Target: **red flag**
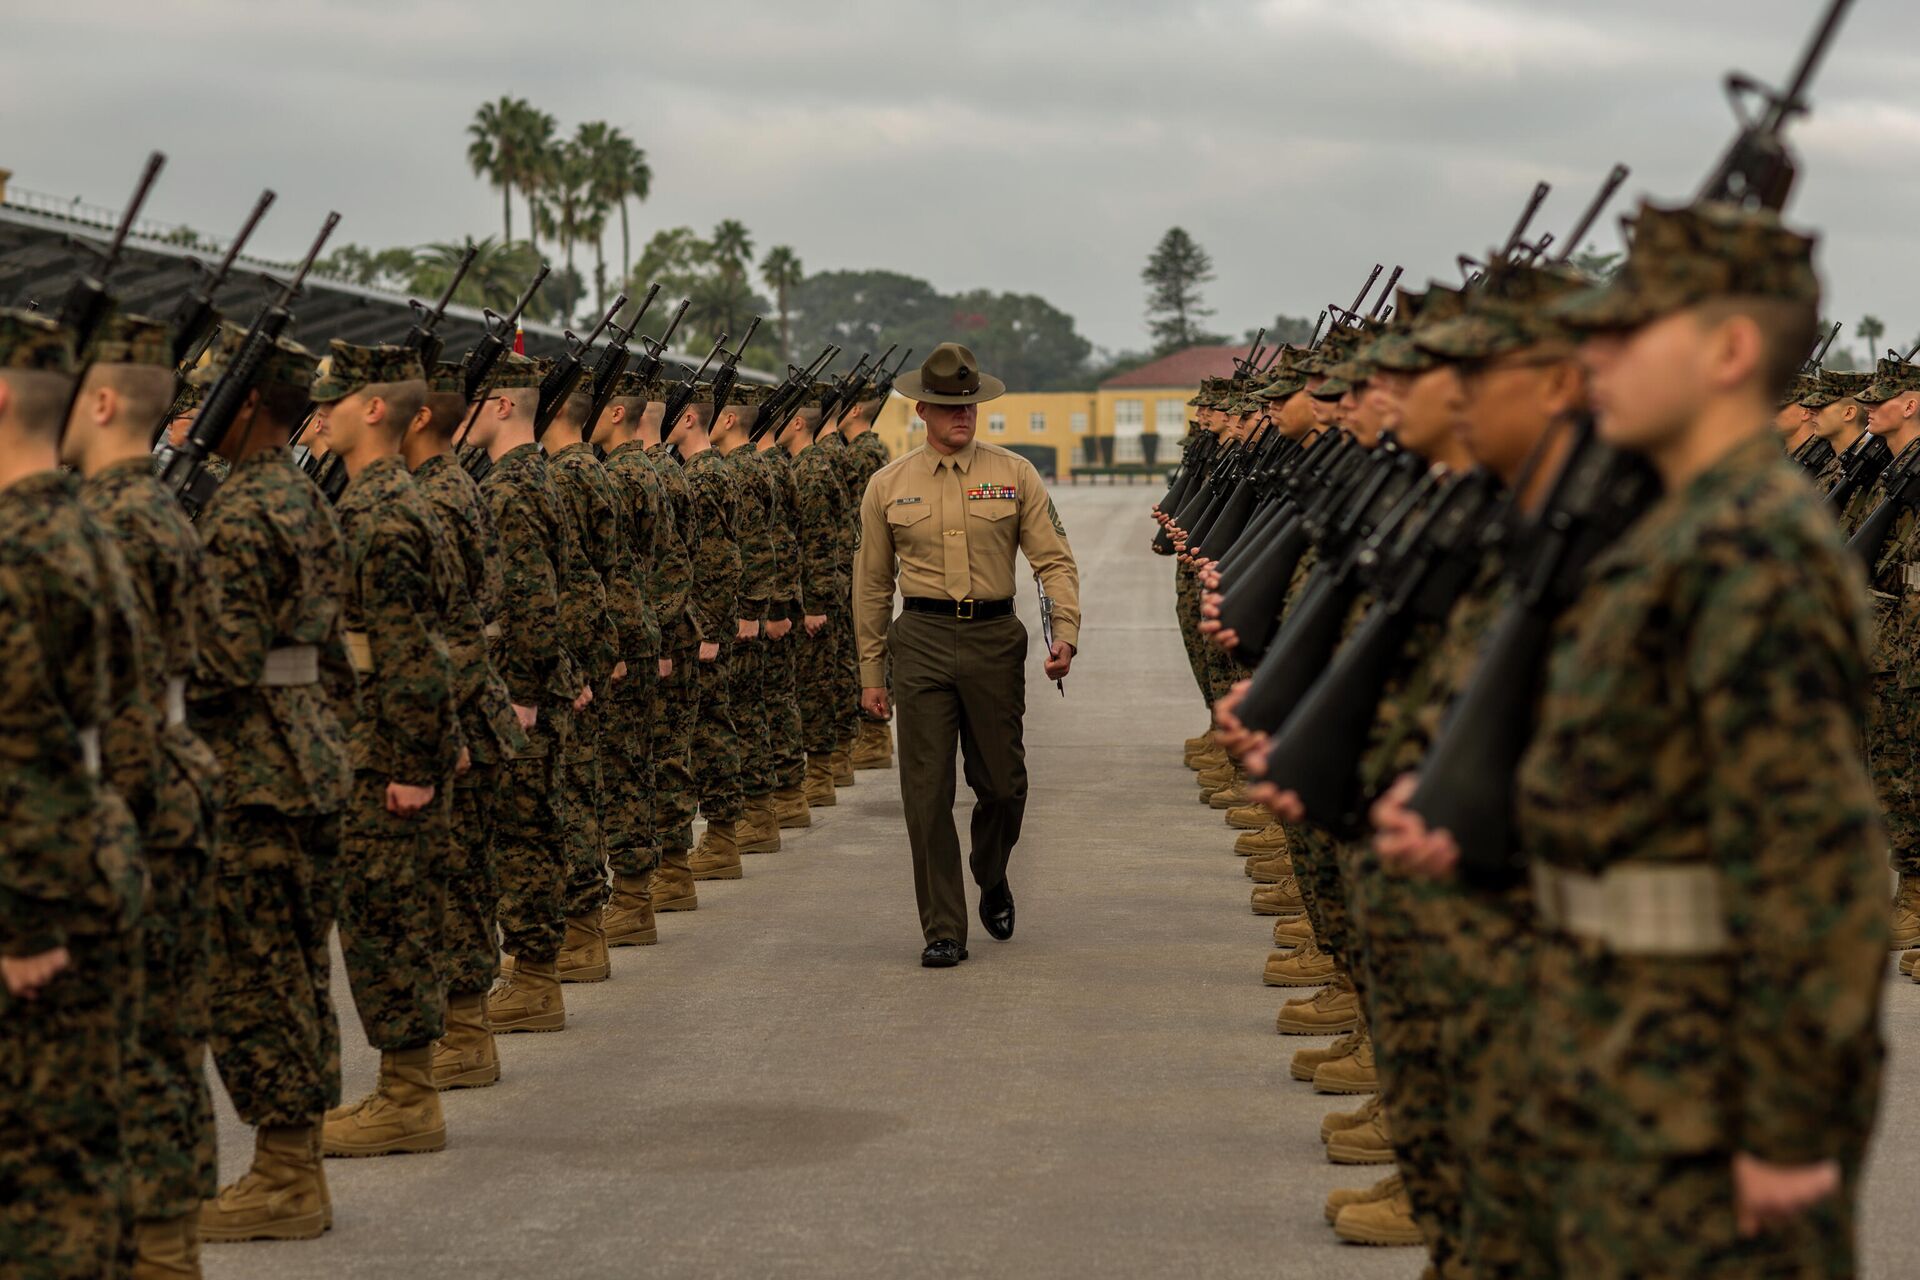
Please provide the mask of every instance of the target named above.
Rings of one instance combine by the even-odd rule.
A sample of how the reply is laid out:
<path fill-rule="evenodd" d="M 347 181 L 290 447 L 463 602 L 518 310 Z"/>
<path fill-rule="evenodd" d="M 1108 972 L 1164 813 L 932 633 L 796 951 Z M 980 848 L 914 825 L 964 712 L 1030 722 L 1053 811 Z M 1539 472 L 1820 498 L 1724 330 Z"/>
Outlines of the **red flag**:
<path fill-rule="evenodd" d="M 513 343 L 514 354 L 525 355 L 525 345 L 524 330 L 520 323 L 516 320 L 516 330 Z"/>

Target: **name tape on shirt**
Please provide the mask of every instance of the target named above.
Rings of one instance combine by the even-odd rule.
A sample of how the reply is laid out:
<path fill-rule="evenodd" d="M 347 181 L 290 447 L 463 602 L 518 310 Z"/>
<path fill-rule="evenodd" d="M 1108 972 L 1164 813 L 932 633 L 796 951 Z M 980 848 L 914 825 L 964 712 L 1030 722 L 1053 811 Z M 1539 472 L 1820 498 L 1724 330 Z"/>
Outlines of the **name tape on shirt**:
<path fill-rule="evenodd" d="M 970 488 L 966 492 L 966 496 L 969 501 L 1018 499 L 1018 491 L 1015 486 L 1009 485 L 988 484 Z"/>
<path fill-rule="evenodd" d="M 892 505 L 908 505 L 923 503 L 923 498 L 918 496 L 910 496 L 908 497 L 900 497 L 893 500 Z"/>

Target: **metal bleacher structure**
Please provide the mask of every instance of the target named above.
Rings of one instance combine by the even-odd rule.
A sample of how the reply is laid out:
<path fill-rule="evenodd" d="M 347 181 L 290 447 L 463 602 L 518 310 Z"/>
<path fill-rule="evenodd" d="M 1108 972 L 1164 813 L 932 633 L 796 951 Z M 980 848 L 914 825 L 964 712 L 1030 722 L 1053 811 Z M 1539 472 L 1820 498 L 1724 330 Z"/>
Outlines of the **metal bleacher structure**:
<path fill-rule="evenodd" d="M 0 189 L 0 305 L 56 308 L 71 283 L 113 236 L 120 211 L 4 184 Z M 127 311 L 165 317 L 197 282 L 198 262 L 219 260 L 226 246 L 176 225 L 140 218 L 133 225 L 109 285 L 115 298 Z M 334 337 L 360 345 L 401 341 L 413 321 L 407 295 L 323 275 L 317 270 L 308 275 L 289 336 L 319 351 Z M 215 302 L 233 321 L 249 323 L 268 294 L 262 273 L 285 277 L 295 265 L 241 254 Z M 456 358 L 482 336 L 485 321 L 478 308 L 450 304 L 438 331 L 448 358 Z M 527 321 L 523 327 L 528 355 L 555 356 L 564 350 L 566 331 L 555 325 Z M 701 356 L 670 348 L 666 372 L 682 374 L 699 364 Z M 776 379 L 742 364 L 738 373 L 745 381 L 770 382 Z M 656 304 L 656 313 L 664 317 L 668 310 Z"/>

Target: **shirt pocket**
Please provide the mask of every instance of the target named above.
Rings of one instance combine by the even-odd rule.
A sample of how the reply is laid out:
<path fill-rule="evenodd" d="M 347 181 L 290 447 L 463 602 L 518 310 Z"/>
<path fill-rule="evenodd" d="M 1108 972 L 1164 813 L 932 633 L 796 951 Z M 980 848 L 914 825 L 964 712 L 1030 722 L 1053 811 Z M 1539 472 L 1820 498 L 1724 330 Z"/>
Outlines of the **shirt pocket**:
<path fill-rule="evenodd" d="M 969 517 L 994 522 L 1004 521 L 1018 512 L 1018 501 L 1011 499 L 977 499 L 967 501 L 966 506 Z"/>
<path fill-rule="evenodd" d="M 923 503 L 891 504 L 886 510 L 886 518 L 889 525 L 896 528 L 905 528 L 921 522 L 931 514 L 931 504 Z"/>

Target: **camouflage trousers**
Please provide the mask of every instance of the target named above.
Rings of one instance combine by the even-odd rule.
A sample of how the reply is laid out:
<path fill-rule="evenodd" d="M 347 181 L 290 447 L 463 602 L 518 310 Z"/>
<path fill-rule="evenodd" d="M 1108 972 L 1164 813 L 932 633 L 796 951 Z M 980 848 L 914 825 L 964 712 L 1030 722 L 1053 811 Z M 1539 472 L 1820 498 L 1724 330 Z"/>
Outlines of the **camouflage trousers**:
<path fill-rule="evenodd" d="M 1447 1125 L 1462 1168 L 1462 1239 L 1475 1276 L 1491 1280 L 1529 1280 L 1540 1273 L 1525 1219 L 1529 1194 L 1521 1170 L 1530 1148 L 1522 1128 L 1521 1109 L 1526 1094 L 1533 933 L 1530 893 L 1523 886 L 1497 896 L 1455 886 L 1435 886 L 1433 927 L 1442 937 L 1420 950 L 1419 980 L 1440 1013 L 1440 1070 L 1448 1092 Z"/>
<path fill-rule="evenodd" d="M 857 649 L 850 605 L 838 605 L 829 610 L 826 630 L 834 644 L 839 677 L 839 689 L 835 703 L 835 719 L 841 747 L 850 744 L 856 737 L 863 720 L 868 719 L 860 709 L 861 680 L 859 675 Z M 887 669 L 890 676 L 890 659 Z"/>
<path fill-rule="evenodd" d="M 603 826 L 604 798 L 602 748 L 608 711 L 606 704 L 614 697 L 611 681 L 601 681 L 594 699 L 584 710 L 572 713 L 570 745 L 561 752 L 562 820 L 565 833 L 566 872 L 563 909 L 568 917 L 587 915 L 604 906 L 610 893 L 606 867 L 607 853 Z"/>
<path fill-rule="evenodd" d="M 240 1118 L 252 1127 L 309 1125 L 340 1100 L 340 1040 L 332 993 L 329 936 L 333 921 L 339 824 L 333 817 L 292 817 L 258 805 L 223 810 L 217 840 L 217 869 L 211 955 L 211 1049 L 223 1083 Z"/>
<path fill-rule="evenodd" d="M 720 642 L 720 655 L 711 662 L 694 662 L 693 671 L 695 713 L 688 767 L 693 776 L 694 794 L 700 801 L 700 814 L 709 822 L 733 822 L 739 820 L 742 795 L 740 773 L 740 738 L 734 729 L 733 664 L 744 660 L 739 646 L 728 640 Z"/>
<path fill-rule="evenodd" d="M 1211 690 L 1207 674 L 1206 640 L 1198 630 L 1201 605 L 1201 594 L 1197 576 L 1185 563 L 1175 561 L 1175 598 L 1177 622 L 1192 673 L 1202 697 L 1211 703 Z"/>
<path fill-rule="evenodd" d="M 836 749 L 854 727 L 853 719 L 845 713 L 845 685 L 838 661 L 839 638 L 835 633 L 837 619 L 828 614 L 829 620 L 817 635 L 807 635 L 802 624 L 797 624 L 792 636 L 802 749 L 807 753 L 825 753 Z"/>
<path fill-rule="evenodd" d="M 71 936 L 66 943 L 71 963 L 30 1001 L 13 999 L 0 986 L 0 1276 L 25 1280 L 87 1280 L 126 1275 L 132 1259 L 131 1215 L 123 1118 L 126 1105 L 124 1066 L 133 1054 L 142 965 L 138 934 Z"/>
<path fill-rule="evenodd" d="M 1386 1106 L 1395 1159 L 1434 1268 L 1441 1277 L 1470 1277 L 1463 1222 L 1462 1157 L 1453 1144 L 1449 1117 L 1452 1089 L 1446 1073 L 1441 1042 L 1451 994 L 1433 988 L 1426 979 L 1427 955 L 1451 941 L 1442 902 L 1458 891 L 1386 871 L 1367 842 L 1341 842 L 1338 853 L 1349 911 L 1356 987 L 1366 993 L 1365 1013 L 1374 1048 L 1382 1098 Z"/>
<path fill-rule="evenodd" d="M 442 981 L 449 995 L 471 995 L 488 991 L 499 971 L 499 953 L 495 930 L 500 887 L 495 853 L 495 812 L 505 768 L 490 764 L 476 764 L 453 787 L 450 835 L 445 858 L 445 910 L 442 918 L 440 968 Z"/>
<path fill-rule="evenodd" d="M 608 862 L 615 876 L 648 875 L 659 863 L 661 848 L 655 820 L 655 759 L 652 739 L 660 707 L 661 685 L 655 656 L 630 663 L 628 677 L 612 688 L 604 710 L 601 761 L 603 792 L 602 825 Z"/>
<path fill-rule="evenodd" d="M 1310 821 L 1287 826 L 1293 870 L 1307 905 L 1309 918 L 1321 949 L 1334 959 L 1341 971 L 1358 980 L 1352 957 L 1352 938 L 1346 900 L 1340 874 L 1338 843 L 1326 829 Z"/>
<path fill-rule="evenodd" d="M 653 807 L 656 841 L 662 853 L 687 849 L 692 845 L 691 825 L 697 810 L 697 791 L 691 771 L 690 755 L 699 711 L 696 649 L 690 648 L 674 653 L 672 672 L 661 684 L 651 734 L 654 781 Z"/>
<path fill-rule="evenodd" d="M 770 642 L 762 630 L 760 638 L 735 644 L 731 653 L 728 693 L 735 729 L 739 784 L 743 798 L 764 796 L 774 788 L 771 755 L 771 712 L 769 686 Z"/>
<path fill-rule="evenodd" d="M 1894 678 L 1876 677 L 1868 724 L 1869 763 L 1887 829 L 1891 867 L 1901 875 L 1920 876 L 1920 753 L 1912 740 L 1912 727 L 1920 713 L 1920 701 L 1897 687 Z"/>
<path fill-rule="evenodd" d="M 1730 1151 L 1711 1154 L 1640 1161 L 1600 1157 L 1532 1159 L 1525 1165 L 1533 1251 L 1525 1275 L 1578 1277 L 1582 1280 L 1742 1280 L 1753 1277 L 1818 1279 L 1857 1276 L 1853 1207 L 1858 1190 L 1857 1173 L 1844 1178 L 1841 1193 L 1749 1240 L 1737 1234 Z"/>
<path fill-rule="evenodd" d="M 805 753 L 799 697 L 799 650 L 804 638 L 803 624 L 797 621 L 784 637 L 770 641 L 765 652 L 767 678 L 765 685 L 768 703 L 771 774 L 775 789 L 802 786 L 805 776 Z"/>
<path fill-rule="evenodd" d="M 343 825 L 339 935 L 351 992 L 369 1045 L 384 1052 L 426 1047 L 444 1033 L 446 1005 L 442 974 L 442 933 L 447 904 L 445 853 L 451 836 L 451 793 L 446 781 L 439 786 L 432 802 L 417 814 L 400 817 L 386 806 L 387 778 L 363 770 L 355 774 L 352 797 Z"/>
<path fill-rule="evenodd" d="M 527 732 L 528 750 L 506 762 L 495 812 L 495 850 L 500 889 L 497 913 L 502 951 L 542 963 L 556 959 L 565 934 L 565 891 L 569 869 L 561 758 L 570 744 L 573 710 L 564 703 L 541 705 L 535 726 Z"/>
<path fill-rule="evenodd" d="M 166 1219 L 192 1212 L 217 1191 L 212 1101 L 205 1068 L 210 1017 L 210 933 L 215 883 L 211 850 L 205 847 L 145 850 L 151 881 L 140 924 L 144 981 L 136 1018 L 136 1051 L 126 1067 L 126 1132 L 132 1212 L 137 1220 Z"/>

